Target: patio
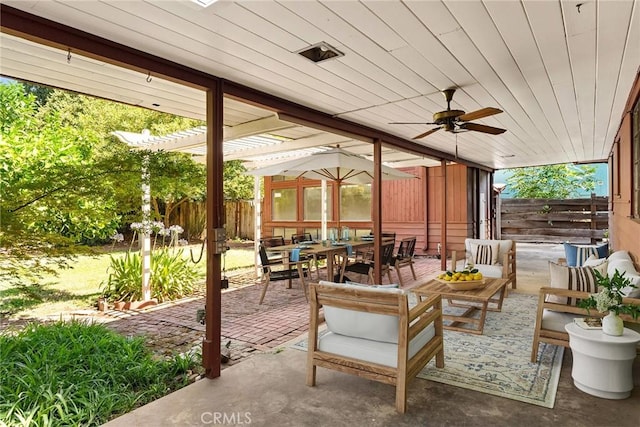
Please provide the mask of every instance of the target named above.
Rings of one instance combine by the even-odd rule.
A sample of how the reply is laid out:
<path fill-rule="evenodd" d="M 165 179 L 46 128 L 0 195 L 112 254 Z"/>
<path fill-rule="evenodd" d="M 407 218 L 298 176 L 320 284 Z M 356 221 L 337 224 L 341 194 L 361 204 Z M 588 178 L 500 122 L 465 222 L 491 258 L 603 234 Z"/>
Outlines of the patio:
<path fill-rule="evenodd" d="M 304 385 L 306 353 L 290 348 L 308 329 L 308 306 L 297 281 L 290 290 L 280 283 L 268 292 L 264 304 L 258 307 L 259 285 L 247 285 L 253 279 L 246 275 L 231 279 L 231 286 L 241 287 L 224 293 L 222 304 L 223 343 L 231 341 L 231 362 L 224 366 L 224 373 L 216 381 L 202 380 L 113 421 L 107 425 L 196 425 L 220 423 L 270 425 L 404 425 L 546 425 L 552 423 L 560 425 L 636 425 L 640 414 L 637 404 L 640 398 L 640 360 L 634 363 L 634 381 L 636 388 L 629 399 L 614 401 L 600 399 L 578 391 L 571 380 L 572 351 L 566 350 L 554 409 L 549 409 L 434 382 L 417 379 L 410 384 L 409 411 L 403 416 L 396 414 L 393 405 L 394 388 L 385 385 L 322 369 L 318 374 L 318 386 L 313 388 Z M 205 327 L 195 322 L 195 311 L 203 305 L 203 298 L 193 298 L 179 303 L 164 304 L 149 310 L 120 315 L 127 318 L 109 322 L 111 327 L 125 333 L 137 330 L 151 336 L 158 351 L 171 345 L 187 348 L 200 342 Z M 518 244 L 518 292 L 533 293 L 548 280 L 547 262 L 563 254 L 562 245 Z M 406 287 L 411 287 L 439 271 L 439 259 L 419 258 L 415 264 L 419 281 L 408 281 Z"/>

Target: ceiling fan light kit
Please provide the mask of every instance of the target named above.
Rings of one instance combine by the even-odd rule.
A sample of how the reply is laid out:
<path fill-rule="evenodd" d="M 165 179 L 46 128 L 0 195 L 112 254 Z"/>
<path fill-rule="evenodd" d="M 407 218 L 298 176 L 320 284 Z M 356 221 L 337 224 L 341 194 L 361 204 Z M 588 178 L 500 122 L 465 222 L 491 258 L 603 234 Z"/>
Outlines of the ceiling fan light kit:
<path fill-rule="evenodd" d="M 447 109 L 433 114 L 433 122 L 393 122 L 393 124 L 421 124 L 438 125 L 438 127 L 429 130 L 413 138 L 414 140 L 423 138 L 441 129 L 449 132 L 456 133 L 463 131 L 474 131 L 493 135 L 497 135 L 505 132 L 505 129 L 469 122 L 472 121 L 504 112 L 497 108 L 491 107 L 487 107 L 467 113 L 461 110 L 452 110 L 450 107 L 456 88 L 449 88 L 442 91 L 445 97 L 447 104 Z"/>

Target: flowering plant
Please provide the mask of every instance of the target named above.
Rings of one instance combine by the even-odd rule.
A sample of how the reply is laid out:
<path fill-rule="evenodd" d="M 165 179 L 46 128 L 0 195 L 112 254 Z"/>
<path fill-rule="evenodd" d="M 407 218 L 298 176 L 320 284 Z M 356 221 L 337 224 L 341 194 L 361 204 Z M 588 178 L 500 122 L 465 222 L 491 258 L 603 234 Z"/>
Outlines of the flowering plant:
<path fill-rule="evenodd" d="M 578 305 L 588 310 L 594 308 L 600 313 L 609 312 L 613 312 L 618 315 L 622 313 L 631 315 L 636 320 L 640 314 L 640 306 L 632 304 L 624 304 L 623 299 L 625 295 L 622 290 L 630 288 L 637 288 L 632 284 L 630 279 L 624 277 L 624 272 L 621 273 L 616 269 L 612 277 L 602 275 L 599 271 L 594 269 L 597 285 L 600 290 L 597 294 L 591 294 L 589 298 L 581 300 Z"/>
<path fill-rule="evenodd" d="M 154 221 L 131 223 L 133 234 L 129 250 L 122 256 L 111 256 L 108 279 L 102 283 L 103 289 L 103 297 L 118 301 L 133 301 L 142 299 L 142 258 L 140 252 L 132 250 L 137 236 L 142 237 L 154 234 L 149 281 L 152 291 L 152 297 L 162 301 L 180 298 L 191 293 L 202 275 L 189 262 L 183 255 L 184 250 L 177 247 L 189 244 L 187 240 L 178 238 L 184 231 L 183 227 L 174 224 L 166 228 L 162 222 Z M 115 233 L 111 238 L 114 243 L 124 241 L 124 235 Z M 162 248 L 158 250 L 154 249 L 159 235 L 162 241 Z M 168 246 L 164 247 L 165 237 L 170 239 Z"/>

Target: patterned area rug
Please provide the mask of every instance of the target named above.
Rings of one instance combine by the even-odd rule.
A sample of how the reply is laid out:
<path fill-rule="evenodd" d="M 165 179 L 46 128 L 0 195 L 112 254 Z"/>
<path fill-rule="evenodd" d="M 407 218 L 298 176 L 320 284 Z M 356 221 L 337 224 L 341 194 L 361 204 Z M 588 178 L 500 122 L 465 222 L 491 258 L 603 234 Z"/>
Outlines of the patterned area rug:
<path fill-rule="evenodd" d="M 562 362 L 563 347 L 544 344 L 540 345 L 538 363 L 530 363 L 530 357 L 536 310 L 537 296 L 512 293 L 509 297 L 505 298 L 501 312 L 488 312 L 483 335 L 477 335 L 445 330 L 445 369 L 436 368 L 434 359 L 418 374 L 419 378 L 430 380 L 553 409 Z M 306 351 L 307 340 L 295 342 L 294 348 Z M 446 312 L 456 313 L 457 308 L 445 307 Z"/>
<path fill-rule="evenodd" d="M 445 369 L 436 369 L 434 359 L 419 373 L 417 377 L 550 408 L 553 408 L 561 369 L 564 347 L 544 344 L 540 345 L 538 363 L 530 363 L 530 355 L 536 314 L 537 296 L 512 293 L 504 301 L 501 312 L 488 312 L 483 335 L 475 335 L 445 330 Z M 446 307 L 447 312 L 458 309 Z"/>

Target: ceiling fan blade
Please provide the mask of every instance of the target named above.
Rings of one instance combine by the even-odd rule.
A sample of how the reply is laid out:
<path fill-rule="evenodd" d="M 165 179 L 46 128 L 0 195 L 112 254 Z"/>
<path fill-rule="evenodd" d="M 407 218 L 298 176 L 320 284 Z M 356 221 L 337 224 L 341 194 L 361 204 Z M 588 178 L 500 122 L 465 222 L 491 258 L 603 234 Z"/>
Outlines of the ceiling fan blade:
<path fill-rule="evenodd" d="M 473 123 L 460 123 L 460 128 L 474 131 L 486 133 L 494 135 L 502 134 L 502 133 L 506 132 L 506 129 L 499 128 Z"/>
<path fill-rule="evenodd" d="M 478 119 L 486 117 L 504 112 L 499 109 L 491 107 L 487 107 L 481 109 L 464 114 L 458 117 L 458 120 L 463 121 L 469 121 Z"/>
<path fill-rule="evenodd" d="M 390 122 L 387 124 L 416 124 L 429 125 L 433 125 L 438 123 L 428 122 Z"/>
<path fill-rule="evenodd" d="M 433 129 L 432 129 L 414 137 L 413 139 L 420 139 L 425 137 L 441 129 L 442 129 L 442 127 L 438 127 Z"/>

